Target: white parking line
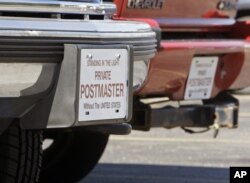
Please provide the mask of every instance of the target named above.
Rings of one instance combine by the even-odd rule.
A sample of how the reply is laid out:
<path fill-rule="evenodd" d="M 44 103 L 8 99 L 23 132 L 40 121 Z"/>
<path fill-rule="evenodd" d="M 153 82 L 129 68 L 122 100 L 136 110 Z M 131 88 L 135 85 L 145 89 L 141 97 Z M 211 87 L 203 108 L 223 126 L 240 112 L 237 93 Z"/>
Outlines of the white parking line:
<path fill-rule="evenodd" d="M 239 113 L 239 117 L 248 118 L 250 118 L 250 113 L 246 112 L 241 112 L 243 113 Z"/>
<path fill-rule="evenodd" d="M 245 141 L 237 140 L 228 140 L 212 139 L 196 139 L 178 138 L 173 138 L 155 137 L 139 137 L 117 136 L 111 136 L 110 139 L 116 141 L 133 141 L 150 142 L 184 142 L 201 143 L 217 143 L 240 144 L 250 144 L 250 141 L 249 141 L 243 140 Z"/>
<path fill-rule="evenodd" d="M 249 99 L 250 101 L 250 95 L 234 95 L 234 97 L 235 97 L 240 100 L 246 99 L 244 100 Z"/>

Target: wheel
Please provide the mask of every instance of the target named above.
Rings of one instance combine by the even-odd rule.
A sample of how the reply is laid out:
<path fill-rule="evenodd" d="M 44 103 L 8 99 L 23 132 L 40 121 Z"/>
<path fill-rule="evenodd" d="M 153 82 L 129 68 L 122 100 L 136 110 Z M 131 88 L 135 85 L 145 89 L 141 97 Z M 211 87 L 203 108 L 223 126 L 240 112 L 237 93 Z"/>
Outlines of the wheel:
<path fill-rule="evenodd" d="M 2 134 L 0 136 L 0 183 L 37 183 L 39 178 L 42 160 L 42 132 L 40 131 L 21 130 L 18 125 L 12 125 Z"/>
<path fill-rule="evenodd" d="M 90 172 L 95 166 L 98 162 L 105 148 L 108 141 L 109 135 L 99 133 L 95 132 L 83 131 L 63 132 L 57 131 L 52 134 L 53 137 L 49 137 L 54 140 L 51 146 L 44 150 L 43 162 L 41 174 L 41 183 L 53 183 L 57 182 L 64 183 L 74 183 L 80 180 Z"/>

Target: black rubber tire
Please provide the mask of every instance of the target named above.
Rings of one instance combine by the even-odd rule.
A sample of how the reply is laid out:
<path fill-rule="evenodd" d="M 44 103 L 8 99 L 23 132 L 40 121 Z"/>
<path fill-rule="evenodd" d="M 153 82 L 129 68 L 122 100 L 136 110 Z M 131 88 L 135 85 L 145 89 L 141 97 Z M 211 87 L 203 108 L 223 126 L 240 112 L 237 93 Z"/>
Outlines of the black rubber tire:
<path fill-rule="evenodd" d="M 12 125 L 2 134 L 0 136 L 0 183 L 37 183 L 39 180 L 39 176 L 41 168 L 42 160 L 42 131 L 32 131 L 22 130 L 16 125 Z"/>
<path fill-rule="evenodd" d="M 49 148 L 44 150 L 43 163 L 41 174 L 41 183 L 74 183 L 80 180 L 88 174 L 95 166 L 98 162 L 100 158 L 103 153 L 108 141 L 109 135 L 95 132 L 84 131 L 62 132 L 58 131 L 53 134 L 54 138 L 53 137 L 54 142 Z"/>

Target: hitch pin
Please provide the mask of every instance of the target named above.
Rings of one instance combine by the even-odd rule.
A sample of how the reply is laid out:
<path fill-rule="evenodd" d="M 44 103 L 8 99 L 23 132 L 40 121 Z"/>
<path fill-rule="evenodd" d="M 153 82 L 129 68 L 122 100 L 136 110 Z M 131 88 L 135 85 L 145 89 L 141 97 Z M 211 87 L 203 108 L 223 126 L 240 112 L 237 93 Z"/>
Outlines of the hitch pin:
<path fill-rule="evenodd" d="M 215 118 L 214 123 L 212 127 L 213 127 L 214 131 L 213 137 L 216 138 L 217 138 L 218 134 L 219 134 L 220 126 L 218 117 L 218 113 L 215 113 Z"/>

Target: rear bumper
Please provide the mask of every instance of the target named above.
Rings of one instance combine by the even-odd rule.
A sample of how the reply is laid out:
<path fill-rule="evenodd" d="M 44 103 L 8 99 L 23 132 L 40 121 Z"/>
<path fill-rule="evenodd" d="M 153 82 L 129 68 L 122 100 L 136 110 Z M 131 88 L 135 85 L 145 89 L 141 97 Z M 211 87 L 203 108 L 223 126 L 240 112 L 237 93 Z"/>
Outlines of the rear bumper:
<path fill-rule="evenodd" d="M 246 41 L 234 40 L 188 40 L 182 41 L 162 41 L 161 46 L 156 56 L 151 62 L 148 77 L 143 88 L 136 94 L 141 95 L 167 95 L 173 100 L 180 100 L 184 99 L 184 94 L 192 60 L 196 56 L 218 56 L 219 60 L 216 72 L 214 84 L 212 91 L 212 97 L 216 96 L 220 91 L 243 88 L 249 86 L 250 86 L 250 81 L 248 78 L 250 67 L 250 43 Z"/>

